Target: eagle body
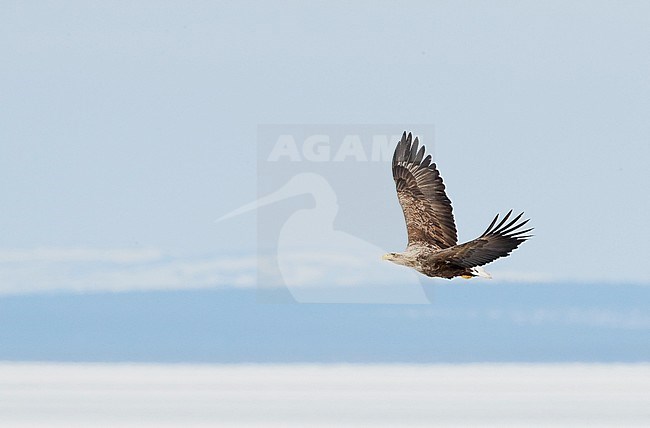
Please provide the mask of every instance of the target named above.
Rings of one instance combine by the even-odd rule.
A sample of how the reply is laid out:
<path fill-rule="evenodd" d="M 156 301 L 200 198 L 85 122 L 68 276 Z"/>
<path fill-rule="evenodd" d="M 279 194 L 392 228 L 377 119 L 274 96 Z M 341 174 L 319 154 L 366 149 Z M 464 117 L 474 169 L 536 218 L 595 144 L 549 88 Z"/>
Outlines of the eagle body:
<path fill-rule="evenodd" d="M 457 244 L 457 232 L 450 201 L 445 192 L 445 186 L 435 163 L 431 162 L 431 155 L 425 155 L 425 146 L 419 146 L 418 138 L 412 139 L 412 135 L 404 133 L 395 150 L 392 162 L 392 170 L 399 202 L 402 208 L 407 226 L 408 242 L 406 250 L 401 253 L 389 253 L 384 256 L 386 260 L 412 268 L 429 277 L 438 277 L 450 279 L 456 277 L 470 278 L 477 276 L 491 278 L 481 266 L 508 255 L 523 242 L 532 236 L 527 234 L 532 228 L 523 230 L 523 226 L 530 220 L 521 220 L 523 212 L 511 219 L 512 209 L 499 221 L 499 214 L 495 217 L 483 234 L 474 240 L 461 244 Z"/>
<path fill-rule="evenodd" d="M 491 278 L 491 276 L 480 267 L 472 267 L 468 268 L 460 266 L 445 258 L 438 255 L 439 251 L 426 245 L 415 245 L 409 247 L 402 253 L 390 253 L 385 255 L 384 259 L 394 263 L 410 267 L 427 276 L 432 277 L 439 277 L 449 279 L 456 277 L 461 277 L 468 278 L 476 276 Z"/>

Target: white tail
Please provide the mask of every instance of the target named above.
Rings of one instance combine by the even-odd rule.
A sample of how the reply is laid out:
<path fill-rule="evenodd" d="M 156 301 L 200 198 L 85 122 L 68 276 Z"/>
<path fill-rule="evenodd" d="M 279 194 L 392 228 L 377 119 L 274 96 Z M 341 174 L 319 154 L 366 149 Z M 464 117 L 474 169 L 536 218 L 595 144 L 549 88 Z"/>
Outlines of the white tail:
<path fill-rule="evenodd" d="M 471 269 L 472 273 L 480 277 L 488 279 L 492 279 L 491 275 L 481 267 L 479 265 L 478 267 L 474 267 Z"/>

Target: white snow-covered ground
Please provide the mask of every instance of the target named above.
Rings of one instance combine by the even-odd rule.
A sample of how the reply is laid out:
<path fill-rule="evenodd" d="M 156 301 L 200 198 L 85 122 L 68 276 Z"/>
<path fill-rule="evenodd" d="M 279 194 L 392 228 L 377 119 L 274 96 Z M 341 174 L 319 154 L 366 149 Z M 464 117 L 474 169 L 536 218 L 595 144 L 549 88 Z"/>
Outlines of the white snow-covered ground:
<path fill-rule="evenodd" d="M 56 364 L 0 363 L 0 426 L 15 427 L 258 427 L 339 427 L 526 426 L 650 426 L 650 364 L 583 365 L 579 364 L 540 365 L 512 364 L 432 365 L 161 365 L 139 364 Z"/>

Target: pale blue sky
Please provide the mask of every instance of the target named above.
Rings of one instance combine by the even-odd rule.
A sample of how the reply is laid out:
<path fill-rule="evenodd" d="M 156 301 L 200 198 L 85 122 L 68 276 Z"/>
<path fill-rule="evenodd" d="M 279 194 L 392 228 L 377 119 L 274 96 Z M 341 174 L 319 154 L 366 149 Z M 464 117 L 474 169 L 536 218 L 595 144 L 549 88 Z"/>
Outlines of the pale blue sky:
<path fill-rule="evenodd" d="M 0 360 L 289 361 L 647 361 L 648 246 L 650 131 L 650 2 L 585 1 L 397 2 L 4 2 L 0 6 L 0 231 Z M 453 202 L 461 240 L 468 240 L 483 231 L 494 214 L 512 208 L 526 211 L 537 235 L 517 252 L 487 268 L 496 278 L 491 282 L 425 282 L 432 305 L 256 305 L 256 224 L 253 212 L 216 224 L 214 219 L 257 198 L 257 128 L 259 124 L 307 124 L 432 124 L 435 129 L 435 156 Z M 385 210 L 369 210 L 367 230 L 376 230 L 375 241 L 397 252 L 404 246 L 404 229 L 388 166 L 359 171 L 372 176 L 388 202 Z M 305 199 L 296 199 L 277 210 L 298 209 Z M 118 294 L 76 294 L 69 291 L 126 291 Z"/>
<path fill-rule="evenodd" d="M 3 205 L 0 221 L 4 256 L 37 248 L 141 249 L 184 259 L 253 256 L 256 243 L 254 214 L 216 225 L 212 220 L 256 197 L 256 132 L 259 123 L 432 123 L 436 130 L 435 154 L 453 202 L 461 239 L 470 239 L 483 230 L 494 213 L 512 208 L 526 211 L 536 229 L 536 237 L 504 264 L 502 269 L 544 275 L 552 279 L 650 282 L 650 275 L 644 268 L 647 255 L 650 174 L 646 168 L 650 155 L 650 5 L 644 2 L 447 2 L 319 2 L 187 2 L 88 3 L 4 2 L 0 8 L 0 52 L 4 64 L 0 71 L 0 176 Z M 395 237 L 392 249 L 401 250 L 403 225 L 374 216 L 378 228 Z M 378 181 L 391 179 L 389 169 Z M 63 281 L 70 268 L 58 272 Z M 13 279 L 19 268 L 9 266 Z"/>

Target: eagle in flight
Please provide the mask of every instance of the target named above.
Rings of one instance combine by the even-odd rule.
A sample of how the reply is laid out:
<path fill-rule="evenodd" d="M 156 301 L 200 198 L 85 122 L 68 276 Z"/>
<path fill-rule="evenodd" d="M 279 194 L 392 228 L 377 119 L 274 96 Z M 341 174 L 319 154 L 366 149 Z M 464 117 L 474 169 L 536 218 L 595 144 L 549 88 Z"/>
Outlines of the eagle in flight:
<path fill-rule="evenodd" d="M 395 150 L 392 161 L 392 170 L 398 197 L 406 222 L 408 237 L 408 244 L 404 253 L 389 253 L 382 256 L 386 260 L 412 268 L 430 277 L 453 278 L 459 276 L 467 279 L 477 276 L 492 278 L 481 266 L 508 255 L 523 242 L 532 236 L 527 234 L 533 229 L 521 229 L 530 220 L 521 220 L 523 212 L 511 219 L 512 209 L 499 221 L 498 213 L 482 235 L 475 239 L 462 244 L 457 244 L 457 233 L 451 203 L 445 192 L 445 186 L 435 163 L 431 162 L 431 155 L 425 156 L 425 146 L 418 147 L 419 143 L 417 136 L 413 141 L 411 133 L 404 133 Z"/>

